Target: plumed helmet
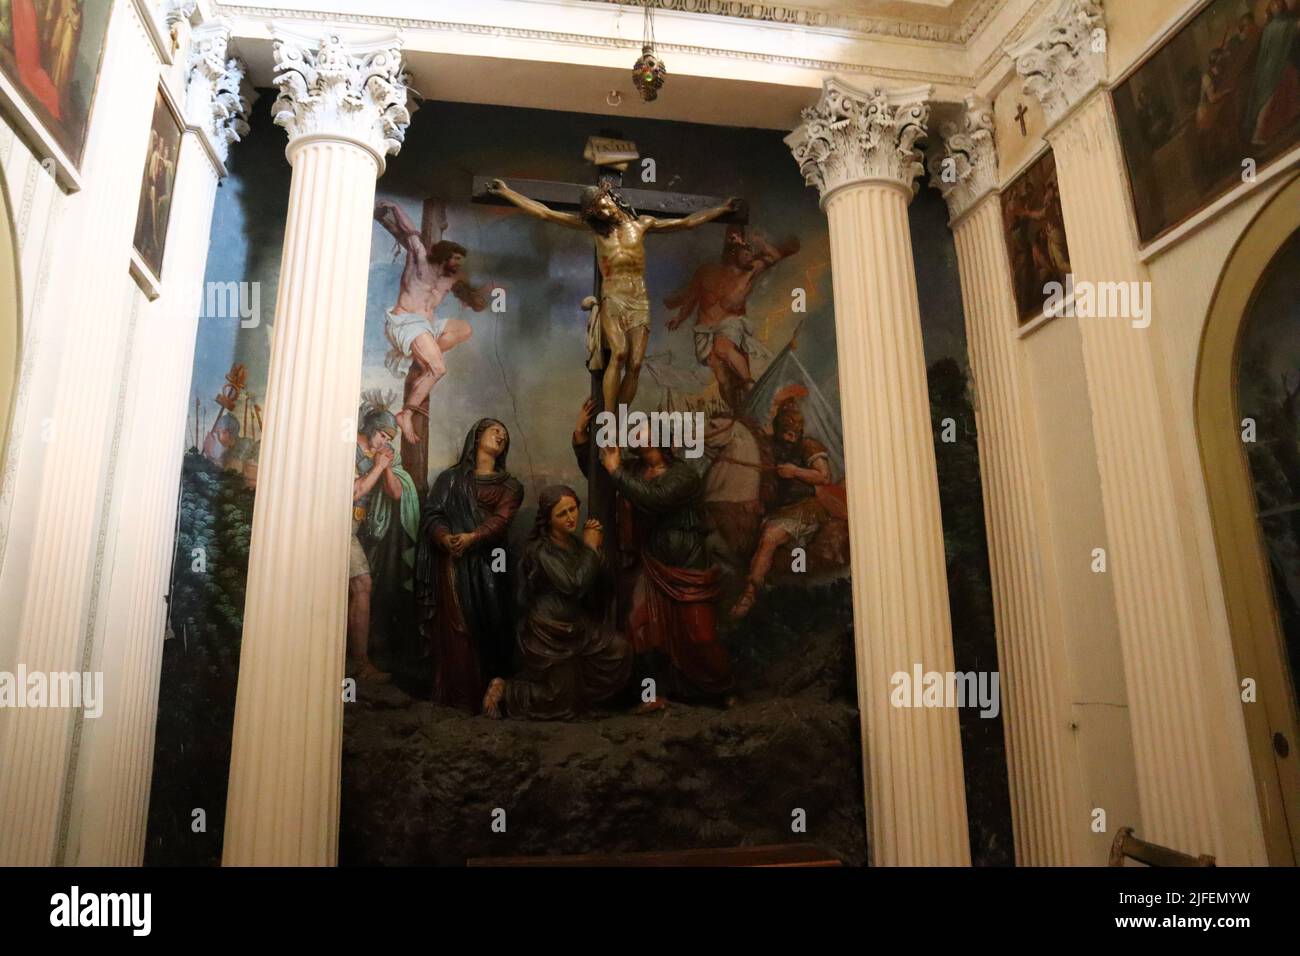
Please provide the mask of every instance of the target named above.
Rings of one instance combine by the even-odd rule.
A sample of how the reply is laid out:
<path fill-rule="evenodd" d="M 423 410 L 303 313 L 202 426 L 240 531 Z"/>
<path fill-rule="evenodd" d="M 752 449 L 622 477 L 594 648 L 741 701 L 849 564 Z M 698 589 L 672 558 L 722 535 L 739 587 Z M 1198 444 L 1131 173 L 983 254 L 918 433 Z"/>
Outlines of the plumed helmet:
<path fill-rule="evenodd" d="M 789 430 L 801 435 L 804 427 L 804 418 L 800 403 L 808 394 L 807 388 L 799 384 L 792 384 L 779 389 L 772 398 L 772 420 L 773 432 L 778 436 Z"/>
<path fill-rule="evenodd" d="M 374 410 L 363 419 L 362 432 L 368 435 L 378 431 L 386 433 L 390 439 L 394 439 L 399 431 L 395 416 L 390 412 L 383 410 Z"/>
<path fill-rule="evenodd" d="M 376 389 L 363 392 L 361 405 L 358 412 L 359 432 L 368 436 L 377 431 L 381 431 L 388 435 L 390 440 L 396 438 L 399 430 L 395 417 L 390 408 L 397 396 Z"/>

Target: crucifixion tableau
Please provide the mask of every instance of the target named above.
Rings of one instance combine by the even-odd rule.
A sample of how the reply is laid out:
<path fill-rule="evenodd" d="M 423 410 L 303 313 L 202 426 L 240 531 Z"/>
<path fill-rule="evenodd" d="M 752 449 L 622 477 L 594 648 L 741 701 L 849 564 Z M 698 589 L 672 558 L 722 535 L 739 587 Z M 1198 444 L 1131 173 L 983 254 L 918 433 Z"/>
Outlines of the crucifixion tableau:
<path fill-rule="evenodd" d="M 589 330 L 589 367 L 596 368 L 606 348 L 610 354 L 604 368 L 602 395 L 606 409 L 630 404 L 634 398 L 650 332 L 650 306 L 644 278 L 645 266 L 644 236 L 651 232 L 686 231 L 740 210 L 740 201 L 734 197 L 719 205 L 693 212 L 680 218 L 661 218 L 638 214 L 619 189 L 607 180 L 582 191 L 578 213 L 558 211 L 509 187 L 503 180 L 495 179 L 488 190 L 537 218 L 571 228 L 590 230 L 594 236 L 601 281 L 594 329 Z"/>
<path fill-rule="evenodd" d="M 615 410 L 619 403 L 630 404 L 635 395 L 650 332 L 650 305 L 644 277 L 645 263 L 644 239 L 647 233 L 681 231 L 712 222 L 744 226 L 749 213 L 743 200 L 621 187 L 623 171 L 640 155 L 634 144 L 611 133 L 589 138 L 583 155 L 597 167 L 596 185 L 475 176 L 473 184 L 473 202 L 514 205 L 543 220 L 573 228 L 590 230 L 595 240 L 595 294 L 582 302 L 590 311 L 587 330 L 588 366 L 592 376 L 593 416 L 603 410 Z M 616 530 L 612 525 L 613 490 L 598 460 L 594 441 L 590 446 L 588 476 L 589 513 L 606 523 L 606 548 L 615 547 Z"/>

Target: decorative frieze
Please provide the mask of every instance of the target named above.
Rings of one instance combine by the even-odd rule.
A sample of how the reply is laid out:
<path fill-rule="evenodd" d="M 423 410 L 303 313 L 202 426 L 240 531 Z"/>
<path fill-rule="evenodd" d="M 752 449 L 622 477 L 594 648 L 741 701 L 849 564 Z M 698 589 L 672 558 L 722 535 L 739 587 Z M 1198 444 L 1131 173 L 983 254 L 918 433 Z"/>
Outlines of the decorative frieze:
<path fill-rule="evenodd" d="M 963 44 L 982 26 L 1000 5 L 1003 0 L 977 0 L 965 18 L 953 23 L 914 21 L 895 16 L 866 16 L 852 10 L 828 9 L 742 0 L 649 0 L 652 7 L 676 13 L 699 14 L 779 24 L 784 26 L 845 31 L 865 36 L 882 35 L 906 39 Z M 602 0 L 602 2 L 616 4 L 627 0 Z"/>

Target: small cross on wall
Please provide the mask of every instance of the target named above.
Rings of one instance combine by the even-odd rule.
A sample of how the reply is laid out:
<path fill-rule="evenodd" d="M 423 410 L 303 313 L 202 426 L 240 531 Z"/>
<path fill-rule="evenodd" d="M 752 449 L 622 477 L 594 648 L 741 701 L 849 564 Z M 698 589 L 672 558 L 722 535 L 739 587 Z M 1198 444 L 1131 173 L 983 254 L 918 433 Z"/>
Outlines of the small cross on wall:
<path fill-rule="evenodd" d="M 1024 103 L 1020 103 L 1018 110 L 1014 118 L 1019 124 L 1022 136 L 1027 136 L 1026 118 L 1028 111 Z"/>

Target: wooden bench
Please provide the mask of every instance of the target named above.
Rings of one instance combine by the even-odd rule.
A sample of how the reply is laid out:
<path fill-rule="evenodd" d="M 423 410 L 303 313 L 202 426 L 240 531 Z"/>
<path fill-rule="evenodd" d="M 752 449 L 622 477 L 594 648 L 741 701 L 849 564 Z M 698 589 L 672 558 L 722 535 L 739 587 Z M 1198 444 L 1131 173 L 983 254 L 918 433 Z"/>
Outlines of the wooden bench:
<path fill-rule="evenodd" d="M 1215 867 L 1216 863 L 1214 856 L 1202 854 L 1196 857 L 1136 838 L 1132 827 L 1123 827 L 1118 831 L 1110 851 L 1109 866 L 1125 866 L 1125 859 L 1131 859 L 1152 867 Z"/>

